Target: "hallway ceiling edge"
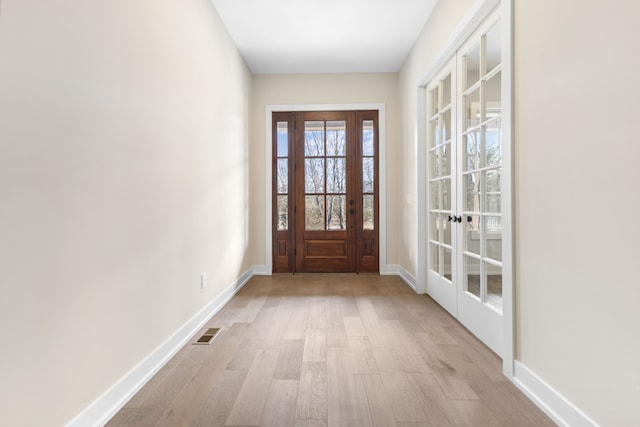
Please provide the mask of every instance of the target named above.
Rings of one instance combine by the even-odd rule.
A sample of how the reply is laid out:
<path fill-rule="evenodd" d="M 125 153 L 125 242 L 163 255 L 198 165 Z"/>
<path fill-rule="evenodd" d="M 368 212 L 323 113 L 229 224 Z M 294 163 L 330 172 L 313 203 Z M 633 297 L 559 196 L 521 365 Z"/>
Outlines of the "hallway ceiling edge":
<path fill-rule="evenodd" d="M 438 0 L 211 0 L 239 50 L 253 74 L 392 72 L 398 71 L 433 10 Z"/>

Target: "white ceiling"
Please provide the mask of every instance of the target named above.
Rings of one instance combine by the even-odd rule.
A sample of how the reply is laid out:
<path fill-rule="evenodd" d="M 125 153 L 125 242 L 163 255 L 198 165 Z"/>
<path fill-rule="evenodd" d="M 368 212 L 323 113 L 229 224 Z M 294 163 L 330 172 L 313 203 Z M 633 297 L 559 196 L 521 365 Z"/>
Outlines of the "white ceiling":
<path fill-rule="evenodd" d="M 212 0 L 240 52 L 252 72 L 256 74 L 279 73 L 316 73 L 393 72 L 398 71 L 431 13 L 438 0 Z"/>

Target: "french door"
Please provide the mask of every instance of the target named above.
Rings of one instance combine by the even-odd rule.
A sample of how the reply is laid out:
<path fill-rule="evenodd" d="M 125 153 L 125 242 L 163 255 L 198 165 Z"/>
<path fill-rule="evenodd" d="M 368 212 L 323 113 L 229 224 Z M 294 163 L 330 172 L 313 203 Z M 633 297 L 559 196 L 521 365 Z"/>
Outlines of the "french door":
<path fill-rule="evenodd" d="M 378 239 L 378 140 L 377 111 L 336 111 L 332 112 L 293 112 L 273 113 L 273 255 L 273 272 L 379 272 Z"/>
<path fill-rule="evenodd" d="M 460 48 L 455 56 L 427 86 L 427 106 L 428 232 L 427 292 L 470 330 L 498 354 L 502 355 L 503 341 L 502 299 L 503 275 L 502 181 L 503 177 L 502 80 L 501 40 L 502 34 L 500 18 L 496 12 Z"/>

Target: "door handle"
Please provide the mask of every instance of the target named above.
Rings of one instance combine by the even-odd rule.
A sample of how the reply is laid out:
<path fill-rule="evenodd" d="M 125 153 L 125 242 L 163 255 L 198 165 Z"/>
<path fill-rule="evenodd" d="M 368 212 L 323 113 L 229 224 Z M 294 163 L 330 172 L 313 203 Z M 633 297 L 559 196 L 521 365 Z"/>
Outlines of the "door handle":
<path fill-rule="evenodd" d="M 354 205 L 355 203 L 356 202 L 352 199 L 350 200 L 349 201 L 349 205 Z"/>
<path fill-rule="evenodd" d="M 350 209 L 349 212 L 349 214 L 354 214 L 355 212 L 355 210 L 354 209 Z"/>
<path fill-rule="evenodd" d="M 454 221 L 455 223 L 455 220 L 453 216 L 449 215 L 448 218 L 448 222 Z"/>

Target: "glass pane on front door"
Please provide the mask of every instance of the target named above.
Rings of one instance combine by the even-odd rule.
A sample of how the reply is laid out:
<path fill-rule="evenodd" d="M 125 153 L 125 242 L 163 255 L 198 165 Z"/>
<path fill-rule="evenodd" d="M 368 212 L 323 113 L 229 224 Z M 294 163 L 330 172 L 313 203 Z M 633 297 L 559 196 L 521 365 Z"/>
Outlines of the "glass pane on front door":
<path fill-rule="evenodd" d="M 343 195 L 336 195 L 332 196 L 327 196 L 327 230 L 344 230 L 346 227 L 346 217 L 347 213 L 346 204 L 346 197 Z"/>
<path fill-rule="evenodd" d="M 327 156 L 346 156 L 346 121 L 329 121 L 325 123 L 327 127 L 326 130 L 327 135 L 326 148 Z"/>
<path fill-rule="evenodd" d="M 305 198 L 305 230 L 324 230 L 325 226 L 325 200 L 323 195 L 307 195 Z"/>

